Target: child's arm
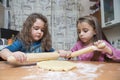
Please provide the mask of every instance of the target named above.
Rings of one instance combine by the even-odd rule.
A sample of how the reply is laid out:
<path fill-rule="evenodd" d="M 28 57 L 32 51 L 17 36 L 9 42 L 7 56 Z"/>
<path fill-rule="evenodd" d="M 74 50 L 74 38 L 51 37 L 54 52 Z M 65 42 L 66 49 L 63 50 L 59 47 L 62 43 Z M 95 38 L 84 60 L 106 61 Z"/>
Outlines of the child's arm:
<path fill-rule="evenodd" d="M 5 60 L 7 60 L 8 57 L 12 55 L 12 52 L 7 49 L 4 49 L 0 51 L 0 57 L 4 59 Z"/>
<path fill-rule="evenodd" d="M 0 57 L 4 59 L 4 60 L 8 60 L 6 59 L 10 56 L 14 56 L 15 57 L 17 61 L 22 62 L 26 61 L 27 58 L 26 57 L 25 53 L 19 51 L 13 52 L 12 52 L 9 50 L 5 48 L 5 50 L 4 48 L 1 52 L 0 50 Z"/>
<path fill-rule="evenodd" d="M 104 48 L 100 50 L 104 53 L 106 53 L 107 57 L 112 59 L 117 62 L 120 62 L 120 49 L 115 48 L 105 41 L 100 41 L 105 43 L 106 43 L 106 44 L 105 48 Z"/>
<path fill-rule="evenodd" d="M 103 48 L 105 47 L 105 44 L 103 43 L 99 44 L 96 44 L 96 46 L 92 45 L 85 48 L 83 48 L 73 52 L 69 51 L 60 50 L 59 52 L 61 57 L 69 58 L 72 57 L 76 57 L 80 55 L 85 54 L 92 52 L 96 50 L 99 50 Z M 100 49 L 99 49 L 99 48 L 100 48 Z"/>
<path fill-rule="evenodd" d="M 104 52 L 109 54 L 112 55 L 112 51 L 110 47 L 106 46 L 105 47 L 103 50 Z"/>

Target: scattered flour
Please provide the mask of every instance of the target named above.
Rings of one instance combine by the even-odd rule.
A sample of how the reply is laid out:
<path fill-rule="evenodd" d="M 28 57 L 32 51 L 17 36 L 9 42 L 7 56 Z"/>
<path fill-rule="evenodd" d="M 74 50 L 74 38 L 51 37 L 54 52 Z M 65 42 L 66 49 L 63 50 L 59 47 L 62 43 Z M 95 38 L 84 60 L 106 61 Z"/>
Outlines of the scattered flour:
<path fill-rule="evenodd" d="M 38 76 L 36 75 L 28 75 L 30 76 L 26 76 L 21 79 L 23 80 L 37 80 Z"/>
<path fill-rule="evenodd" d="M 22 80 L 96 80 L 96 79 L 99 75 L 101 73 L 97 74 L 97 70 L 101 67 L 105 65 L 101 64 L 97 65 L 85 63 L 78 63 L 77 65 L 77 69 L 75 72 L 74 70 L 72 71 L 64 72 L 60 71 L 62 72 L 56 71 L 49 71 L 46 73 L 42 73 L 43 70 L 39 69 L 41 70 L 38 70 L 36 75 L 34 74 L 33 76 L 33 72 L 31 75 L 23 77 Z M 24 67 L 22 68 L 26 68 L 28 67 Z"/>

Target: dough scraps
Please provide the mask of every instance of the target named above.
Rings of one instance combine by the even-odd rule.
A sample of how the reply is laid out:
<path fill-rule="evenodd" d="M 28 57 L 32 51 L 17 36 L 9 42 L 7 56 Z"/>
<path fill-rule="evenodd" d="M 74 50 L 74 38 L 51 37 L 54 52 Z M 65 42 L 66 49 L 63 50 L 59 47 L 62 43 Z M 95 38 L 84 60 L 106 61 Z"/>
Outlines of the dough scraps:
<path fill-rule="evenodd" d="M 45 61 L 37 62 L 37 66 L 40 68 L 45 69 L 51 71 L 68 71 L 74 69 L 72 68 L 76 68 L 76 63 L 75 63 L 68 61 L 52 60 L 47 60 L 49 61 Z"/>

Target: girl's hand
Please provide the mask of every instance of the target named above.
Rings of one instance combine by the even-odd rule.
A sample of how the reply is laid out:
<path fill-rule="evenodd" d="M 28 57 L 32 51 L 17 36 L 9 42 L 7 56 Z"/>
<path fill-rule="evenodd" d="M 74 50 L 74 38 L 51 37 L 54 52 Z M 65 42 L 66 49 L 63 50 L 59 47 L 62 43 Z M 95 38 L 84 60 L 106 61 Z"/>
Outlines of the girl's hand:
<path fill-rule="evenodd" d="M 112 54 L 112 51 L 106 44 L 103 40 L 99 40 L 93 44 L 98 48 L 95 50 L 100 51 L 107 53 Z M 103 44 L 104 44 L 104 46 L 100 46 Z"/>
<path fill-rule="evenodd" d="M 21 63 L 26 61 L 27 59 L 27 58 L 25 54 L 25 53 L 18 51 L 16 53 L 15 51 L 12 55 L 16 58 L 17 61 L 21 62 Z"/>
<path fill-rule="evenodd" d="M 100 50 L 105 48 L 106 46 L 105 42 L 101 41 L 103 40 L 99 40 L 96 42 L 94 42 L 94 46 L 95 46 L 99 49 L 97 50 L 101 49 Z"/>
<path fill-rule="evenodd" d="M 70 58 L 72 52 L 70 51 L 60 50 L 58 51 L 60 55 L 60 57 L 69 58 Z"/>

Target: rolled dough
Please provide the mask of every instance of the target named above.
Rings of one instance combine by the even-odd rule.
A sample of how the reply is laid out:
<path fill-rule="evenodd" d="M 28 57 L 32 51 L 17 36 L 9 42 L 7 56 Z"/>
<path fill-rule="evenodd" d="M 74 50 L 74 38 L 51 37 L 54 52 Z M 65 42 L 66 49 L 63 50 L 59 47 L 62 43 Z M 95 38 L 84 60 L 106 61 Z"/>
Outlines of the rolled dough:
<path fill-rule="evenodd" d="M 45 69 L 52 71 L 67 71 L 71 70 L 76 67 L 76 63 L 71 62 L 67 61 L 51 60 L 47 60 L 49 61 L 45 61 L 37 62 L 37 66 L 40 68 Z"/>

